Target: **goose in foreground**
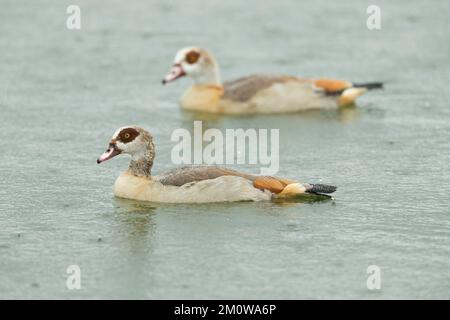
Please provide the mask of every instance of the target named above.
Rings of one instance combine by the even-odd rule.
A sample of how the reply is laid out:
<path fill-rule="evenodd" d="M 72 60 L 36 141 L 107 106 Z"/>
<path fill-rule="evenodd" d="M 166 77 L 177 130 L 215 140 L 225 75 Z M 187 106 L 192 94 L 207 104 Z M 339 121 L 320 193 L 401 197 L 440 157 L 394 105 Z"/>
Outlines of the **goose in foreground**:
<path fill-rule="evenodd" d="M 192 166 L 178 168 L 161 175 L 152 176 L 151 172 L 155 155 L 155 149 L 152 136 L 142 128 L 135 126 L 127 126 L 119 129 L 114 133 L 107 150 L 98 158 L 97 163 L 103 162 L 121 154 L 127 154 L 131 156 L 129 168 L 119 176 L 115 182 L 113 190 L 116 197 L 145 201 L 175 203 L 197 203 L 243 201 L 249 200 L 256 201 L 269 200 L 278 198 L 291 197 L 304 193 L 315 194 L 329 194 L 335 191 L 337 187 L 326 185 L 301 183 L 295 180 L 266 176 L 260 176 L 248 174 L 225 168 L 213 166 Z"/>
<path fill-rule="evenodd" d="M 162 82 L 166 84 L 186 75 L 193 79 L 194 83 L 183 95 L 181 99 L 182 108 L 189 110 L 228 114 L 274 113 L 293 112 L 314 109 L 325 109 L 336 108 L 353 104 L 356 98 L 368 90 L 382 88 L 382 83 L 378 82 L 364 83 L 354 83 L 342 80 L 325 79 L 305 79 L 292 76 L 280 75 L 269 75 L 257 74 L 222 83 L 220 79 L 218 64 L 214 58 L 207 50 L 196 47 L 182 48 L 176 55 L 172 69 L 165 77 Z"/>

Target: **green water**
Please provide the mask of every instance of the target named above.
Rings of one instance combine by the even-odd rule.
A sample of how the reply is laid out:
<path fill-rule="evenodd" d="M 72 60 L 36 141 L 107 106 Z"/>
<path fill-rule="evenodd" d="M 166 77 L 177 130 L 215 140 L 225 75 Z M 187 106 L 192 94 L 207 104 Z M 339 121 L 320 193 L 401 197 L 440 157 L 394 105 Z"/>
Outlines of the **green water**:
<path fill-rule="evenodd" d="M 370 298 L 450 298 L 450 224 L 449 219 L 450 163 L 450 80 L 449 1 L 376 1 L 382 11 L 382 30 L 369 31 L 366 27 L 366 7 L 374 1 L 338 1 L 331 6 L 329 1 L 182 1 L 32 1 L 0 0 L 0 298 Z M 209 48 L 218 58 L 224 80 L 256 72 L 281 73 L 305 76 L 326 76 L 359 81 L 385 81 L 384 92 L 371 92 L 360 99 L 357 108 L 290 115 L 238 117 L 201 117 L 210 128 L 280 128 L 280 175 L 339 186 L 333 200 L 321 202 L 245 203 L 190 205 L 147 204 L 113 198 L 111 187 L 118 174 L 126 168 L 128 159 L 121 156 L 100 166 L 95 162 L 117 127 L 137 123 L 151 130 L 157 145 L 156 174 L 172 167 L 170 133 L 177 128 L 192 128 L 192 121 L 201 116 L 180 111 L 176 101 L 189 83 L 186 78 L 164 88 L 160 83 L 178 49 L 191 43 Z M 77 3 L 82 9 L 82 30 L 72 32 L 65 27 L 67 5 Z M 81 290 L 66 289 L 66 267 L 75 264 L 81 267 Z M 368 265 L 381 267 L 381 290 L 367 290 L 366 283 Z"/>

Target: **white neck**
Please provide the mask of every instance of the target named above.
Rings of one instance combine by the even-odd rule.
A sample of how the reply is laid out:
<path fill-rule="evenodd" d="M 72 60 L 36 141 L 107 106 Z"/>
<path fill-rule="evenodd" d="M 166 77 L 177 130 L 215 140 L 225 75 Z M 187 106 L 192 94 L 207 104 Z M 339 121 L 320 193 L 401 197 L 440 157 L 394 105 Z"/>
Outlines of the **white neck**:
<path fill-rule="evenodd" d="M 195 83 L 199 85 L 221 85 L 220 73 L 219 72 L 217 65 L 215 65 L 206 69 L 200 74 L 196 74 L 191 76 Z"/>

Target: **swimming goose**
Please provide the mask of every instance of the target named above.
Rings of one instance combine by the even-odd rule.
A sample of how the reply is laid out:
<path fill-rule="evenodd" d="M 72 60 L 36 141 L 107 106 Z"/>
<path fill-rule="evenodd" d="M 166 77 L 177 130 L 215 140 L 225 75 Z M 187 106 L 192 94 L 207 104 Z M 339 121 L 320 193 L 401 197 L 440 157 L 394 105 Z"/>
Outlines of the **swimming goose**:
<path fill-rule="evenodd" d="M 279 198 L 290 197 L 305 193 L 316 194 L 329 194 L 335 191 L 337 187 L 326 185 L 301 183 L 295 180 L 266 176 L 260 176 L 248 174 L 225 168 L 214 166 L 188 166 L 175 169 L 161 175 L 152 176 L 151 172 L 155 155 L 155 148 L 152 136 L 142 128 L 135 126 L 127 126 L 119 129 L 114 133 L 107 150 L 98 158 L 97 163 L 101 163 L 121 154 L 127 154 L 131 156 L 129 168 L 118 177 L 114 185 L 113 191 L 116 197 L 145 201 L 175 203 L 196 203 L 242 201 L 250 200 L 254 201 L 269 200 Z"/>
<path fill-rule="evenodd" d="M 176 55 L 172 69 L 165 77 L 162 82 L 166 84 L 186 75 L 193 79 L 194 83 L 183 95 L 181 99 L 181 107 L 188 110 L 230 114 L 273 113 L 292 112 L 311 109 L 327 109 L 350 105 L 354 103 L 355 99 L 366 91 L 371 89 L 382 88 L 382 83 L 376 82 L 359 84 L 341 80 L 325 79 L 304 79 L 292 76 L 278 75 L 252 75 L 221 84 L 218 64 L 214 58 L 207 50 L 196 47 L 182 48 Z"/>

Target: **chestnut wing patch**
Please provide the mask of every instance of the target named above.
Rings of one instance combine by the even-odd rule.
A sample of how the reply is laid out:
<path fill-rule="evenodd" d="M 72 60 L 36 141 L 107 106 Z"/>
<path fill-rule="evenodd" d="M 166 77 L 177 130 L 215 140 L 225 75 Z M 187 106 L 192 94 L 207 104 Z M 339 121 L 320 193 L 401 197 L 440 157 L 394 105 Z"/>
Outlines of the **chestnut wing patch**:
<path fill-rule="evenodd" d="M 352 83 L 342 80 L 327 79 L 325 78 L 326 79 L 321 79 L 313 80 L 313 84 L 317 87 L 324 90 L 326 93 L 331 94 L 337 94 L 341 93 L 346 89 L 350 87 L 352 87 Z"/>
<path fill-rule="evenodd" d="M 259 177 L 255 177 L 253 184 L 254 187 L 263 190 L 268 190 L 274 193 L 279 193 L 283 191 L 286 186 L 290 184 L 296 182 L 293 180 L 280 178 L 268 176 L 257 176 Z"/>

